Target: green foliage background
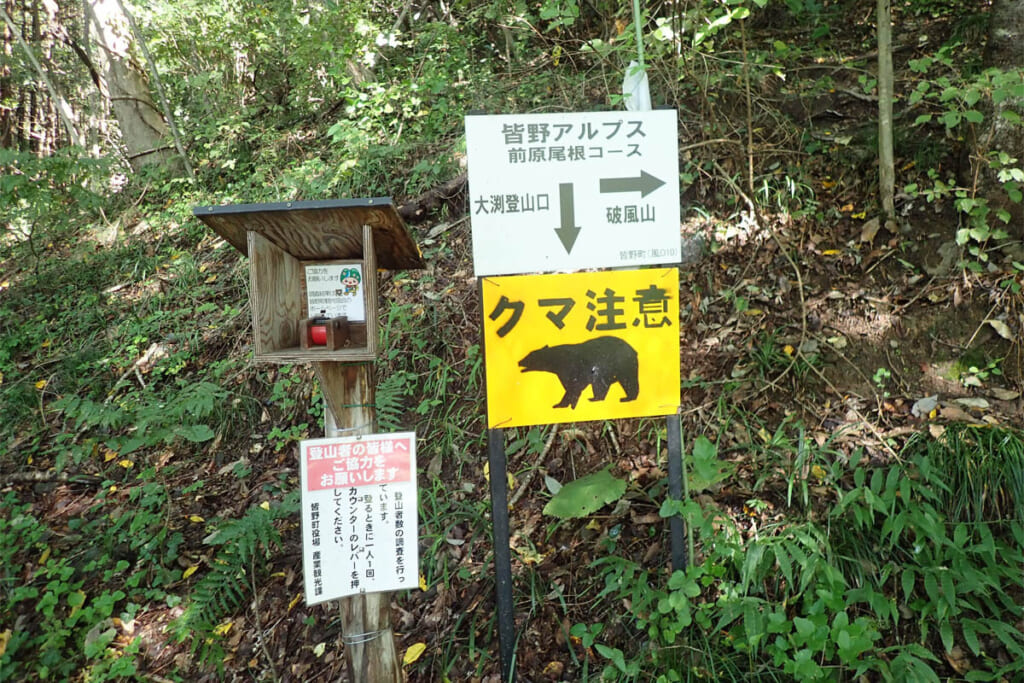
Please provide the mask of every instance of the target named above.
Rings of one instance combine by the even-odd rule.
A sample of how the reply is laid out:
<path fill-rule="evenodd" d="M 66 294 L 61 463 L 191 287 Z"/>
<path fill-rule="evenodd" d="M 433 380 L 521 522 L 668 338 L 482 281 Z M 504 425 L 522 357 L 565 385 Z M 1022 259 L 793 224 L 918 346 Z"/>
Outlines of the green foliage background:
<path fill-rule="evenodd" d="M 631 5 L 603 0 L 505 0 L 405 3 L 184 0 L 131 5 L 159 71 L 197 177 L 157 170 L 131 175 L 85 72 L 67 41 L 48 44 L 48 69 L 78 110 L 91 146 L 39 156 L 25 136 L 0 154 L 0 680 L 144 680 L 152 661 L 143 636 L 127 636 L 126 624 L 154 622 L 192 658 L 161 676 L 278 676 L 266 651 L 233 671 L 222 668 L 233 624 L 287 568 L 279 555 L 295 538 L 295 477 L 272 460 L 323 426 L 323 409 L 306 368 L 256 368 L 249 362 L 246 264 L 191 216 L 193 205 L 386 195 L 409 200 L 463 172 L 465 112 L 576 111 L 620 107 L 622 71 L 638 54 Z M 528 614 L 558 601 L 571 671 L 612 680 L 849 680 L 864 674 L 887 680 L 935 680 L 951 674 L 943 655 L 959 646 L 971 660 L 967 681 L 1021 676 L 1023 449 L 1019 428 L 951 427 L 943 439 L 912 438 L 895 461 L 880 466 L 814 443 L 788 417 L 764 443 L 746 443 L 758 468 L 748 504 L 758 510 L 777 500 L 785 519 L 750 539 L 706 501 L 664 502 L 663 482 L 648 492 L 600 470 L 553 493 L 546 535 L 583 528 L 609 503 L 638 499 L 688 521 L 694 565 L 669 575 L 648 570 L 621 548 L 615 528 L 602 536 L 603 560 L 573 570 L 596 606 L 585 620 L 538 571 L 526 570 Z M 646 2 L 641 34 L 656 104 L 677 108 L 682 128 L 681 176 L 691 210 L 732 228 L 748 211 L 793 232 L 850 218 L 821 194 L 823 177 L 844 168 L 856 178 L 872 177 L 875 141 L 871 122 L 840 131 L 820 122 L 838 89 L 868 100 L 875 89 L 869 58 L 848 56 L 870 53 L 874 34 L 857 4 L 813 0 Z M 417 237 L 429 261 L 452 265 L 415 276 L 393 273 L 385 320 L 378 418 L 385 429 L 416 429 L 425 443 L 421 503 L 424 584 L 435 588 L 475 582 L 480 595 L 493 590 L 485 571 L 459 560 L 452 550 L 486 535 L 488 505 L 475 486 L 483 446 L 481 352 L 471 321 L 475 305 L 454 280 L 468 276 L 458 203 L 449 203 Z M 917 46 L 899 123 L 906 200 L 947 209 L 963 277 L 992 277 L 994 302 L 1020 312 L 1024 261 L 1003 250 L 1019 215 L 1024 179 L 1019 153 L 981 146 L 994 119 L 1020 127 L 1024 73 L 983 67 L 976 2 L 910 0 L 896 9 L 907 26 L 947 25 L 941 44 Z M 477 638 L 493 615 L 464 614 L 453 623 L 455 637 L 409 670 L 425 681 L 493 671 L 496 645 Z M 695 437 L 687 455 L 691 493 L 705 493 L 738 475 L 711 431 Z M 773 332 L 753 340 L 748 365 L 761 381 L 789 371 L 800 381 L 811 378 L 822 359 L 802 351 L 791 361 Z M 14 53 L 3 83 L 41 94 L 32 69 Z M 509 452 L 547 453 L 542 428 L 512 435 Z M 338 625 L 310 613 L 303 621 L 310 637 L 336 638 Z M 713 291 L 746 316 L 756 291 Z M 4 112 L 20 107 L 13 86 L 0 97 Z M 603 491 L 581 502 L 572 495 L 596 481 Z M 53 21 L 80 30 L 71 8 Z M 740 375 L 725 380 L 720 413 Z M 985 376 L 998 375 L 1001 359 L 986 359 Z M 74 515 L 48 507 L 58 493 Z M 874 209 L 862 187 L 857 208 Z M 860 76 L 840 83 L 846 65 Z M 728 236 L 713 233 L 711 250 Z"/>

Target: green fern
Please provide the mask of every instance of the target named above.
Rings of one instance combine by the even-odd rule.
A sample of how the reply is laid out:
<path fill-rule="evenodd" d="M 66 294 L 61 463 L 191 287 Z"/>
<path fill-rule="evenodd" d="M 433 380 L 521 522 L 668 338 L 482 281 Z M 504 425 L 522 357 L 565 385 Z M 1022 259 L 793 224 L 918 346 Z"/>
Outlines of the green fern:
<path fill-rule="evenodd" d="M 210 571 L 197 582 L 189 597 L 189 603 L 184 612 L 171 626 L 178 643 L 190 639 L 193 653 L 199 652 L 200 659 L 208 662 L 223 661 L 223 652 L 215 635 L 216 626 L 223 618 L 236 610 L 253 588 L 250 572 L 262 568 L 274 549 L 281 546 L 280 534 L 275 523 L 298 512 L 300 505 L 297 491 L 285 497 L 283 501 L 266 509 L 257 505 L 252 507 L 240 518 L 226 521 L 204 540 L 206 544 L 220 547 L 211 564 Z"/>
<path fill-rule="evenodd" d="M 387 376 L 377 387 L 375 398 L 375 404 L 378 427 L 383 432 L 401 431 L 401 420 L 405 412 L 404 398 L 409 394 L 409 380 L 406 373 L 401 370 Z"/>

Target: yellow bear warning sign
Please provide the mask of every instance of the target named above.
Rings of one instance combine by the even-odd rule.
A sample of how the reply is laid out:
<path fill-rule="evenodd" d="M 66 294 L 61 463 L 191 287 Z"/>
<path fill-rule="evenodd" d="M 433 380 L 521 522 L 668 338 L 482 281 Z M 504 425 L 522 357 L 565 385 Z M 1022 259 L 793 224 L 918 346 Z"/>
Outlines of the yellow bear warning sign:
<path fill-rule="evenodd" d="M 678 410 L 680 394 L 678 270 L 657 269 L 483 278 L 482 286 L 489 428 L 497 428 L 579 421 L 667 415 Z"/>

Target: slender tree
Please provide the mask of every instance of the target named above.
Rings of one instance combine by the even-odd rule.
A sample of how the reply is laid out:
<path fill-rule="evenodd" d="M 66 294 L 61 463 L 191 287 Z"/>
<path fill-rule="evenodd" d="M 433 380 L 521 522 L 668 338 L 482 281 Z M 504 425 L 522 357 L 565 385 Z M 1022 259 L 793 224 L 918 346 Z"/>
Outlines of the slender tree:
<path fill-rule="evenodd" d="M 895 182 L 893 140 L 893 86 L 891 0 L 877 0 L 878 85 L 879 118 L 878 123 L 879 189 L 882 214 L 880 220 L 883 224 L 895 218 L 894 200 L 894 188 Z"/>
<path fill-rule="evenodd" d="M 72 143 L 76 145 L 81 145 L 81 138 L 74 122 L 74 113 L 69 103 L 43 68 L 30 47 L 22 36 L 20 31 L 8 13 L 6 7 L 0 7 L 5 25 L 18 43 L 39 78 L 45 86 L 65 128 Z M 34 30 L 38 32 L 37 24 Z"/>
<path fill-rule="evenodd" d="M 16 120 L 14 114 L 15 109 L 13 105 L 15 101 L 11 65 L 13 61 L 14 47 L 14 33 L 6 20 L 0 27 L 0 148 L 10 147 L 13 139 L 16 126 Z M 9 17 L 12 6 L 13 0 L 0 0 L 4 5 L 5 16 Z"/>

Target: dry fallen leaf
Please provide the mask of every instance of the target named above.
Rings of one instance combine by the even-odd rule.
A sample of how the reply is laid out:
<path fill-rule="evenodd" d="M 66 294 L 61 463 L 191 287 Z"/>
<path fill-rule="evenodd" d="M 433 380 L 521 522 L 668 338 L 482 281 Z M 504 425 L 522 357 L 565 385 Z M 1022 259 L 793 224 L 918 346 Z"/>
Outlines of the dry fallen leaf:
<path fill-rule="evenodd" d="M 866 242 L 871 243 L 875 238 L 880 227 L 880 221 L 879 217 L 875 217 L 863 223 L 860 239 L 861 242 Z"/>
<path fill-rule="evenodd" d="M 542 674 L 546 677 L 553 679 L 560 679 L 564 671 L 564 663 L 557 661 L 550 661 L 544 668 Z"/>
<path fill-rule="evenodd" d="M 990 404 L 983 398 L 972 398 L 963 398 L 955 399 L 954 402 L 969 409 L 980 410 L 987 410 Z"/>
<path fill-rule="evenodd" d="M 1019 391 L 1006 389 L 998 387 L 994 387 L 989 390 L 993 398 L 1003 401 L 1011 401 L 1019 398 L 1021 394 Z"/>
<path fill-rule="evenodd" d="M 530 547 L 526 547 L 518 548 L 514 548 L 520 560 L 527 565 L 540 564 L 545 559 L 545 554 L 541 553 Z"/>
<path fill-rule="evenodd" d="M 955 644 L 952 649 L 944 654 L 945 659 L 956 672 L 962 675 L 971 670 L 970 661 L 962 649 Z"/>
<path fill-rule="evenodd" d="M 953 405 L 948 405 L 940 408 L 939 413 L 944 420 L 955 422 L 964 422 L 973 423 L 976 421 L 972 416 L 962 409 Z"/>
<path fill-rule="evenodd" d="M 403 657 L 403 665 L 408 665 L 413 663 L 419 659 L 427 647 L 425 643 L 420 642 L 412 645 L 407 649 Z"/>
<path fill-rule="evenodd" d="M 1010 341 L 1014 341 L 1015 339 L 1013 334 L 1008 325 L 1004 321 L 993 319 L 989 319 L 985 321 L 1002 337 Z"/>

